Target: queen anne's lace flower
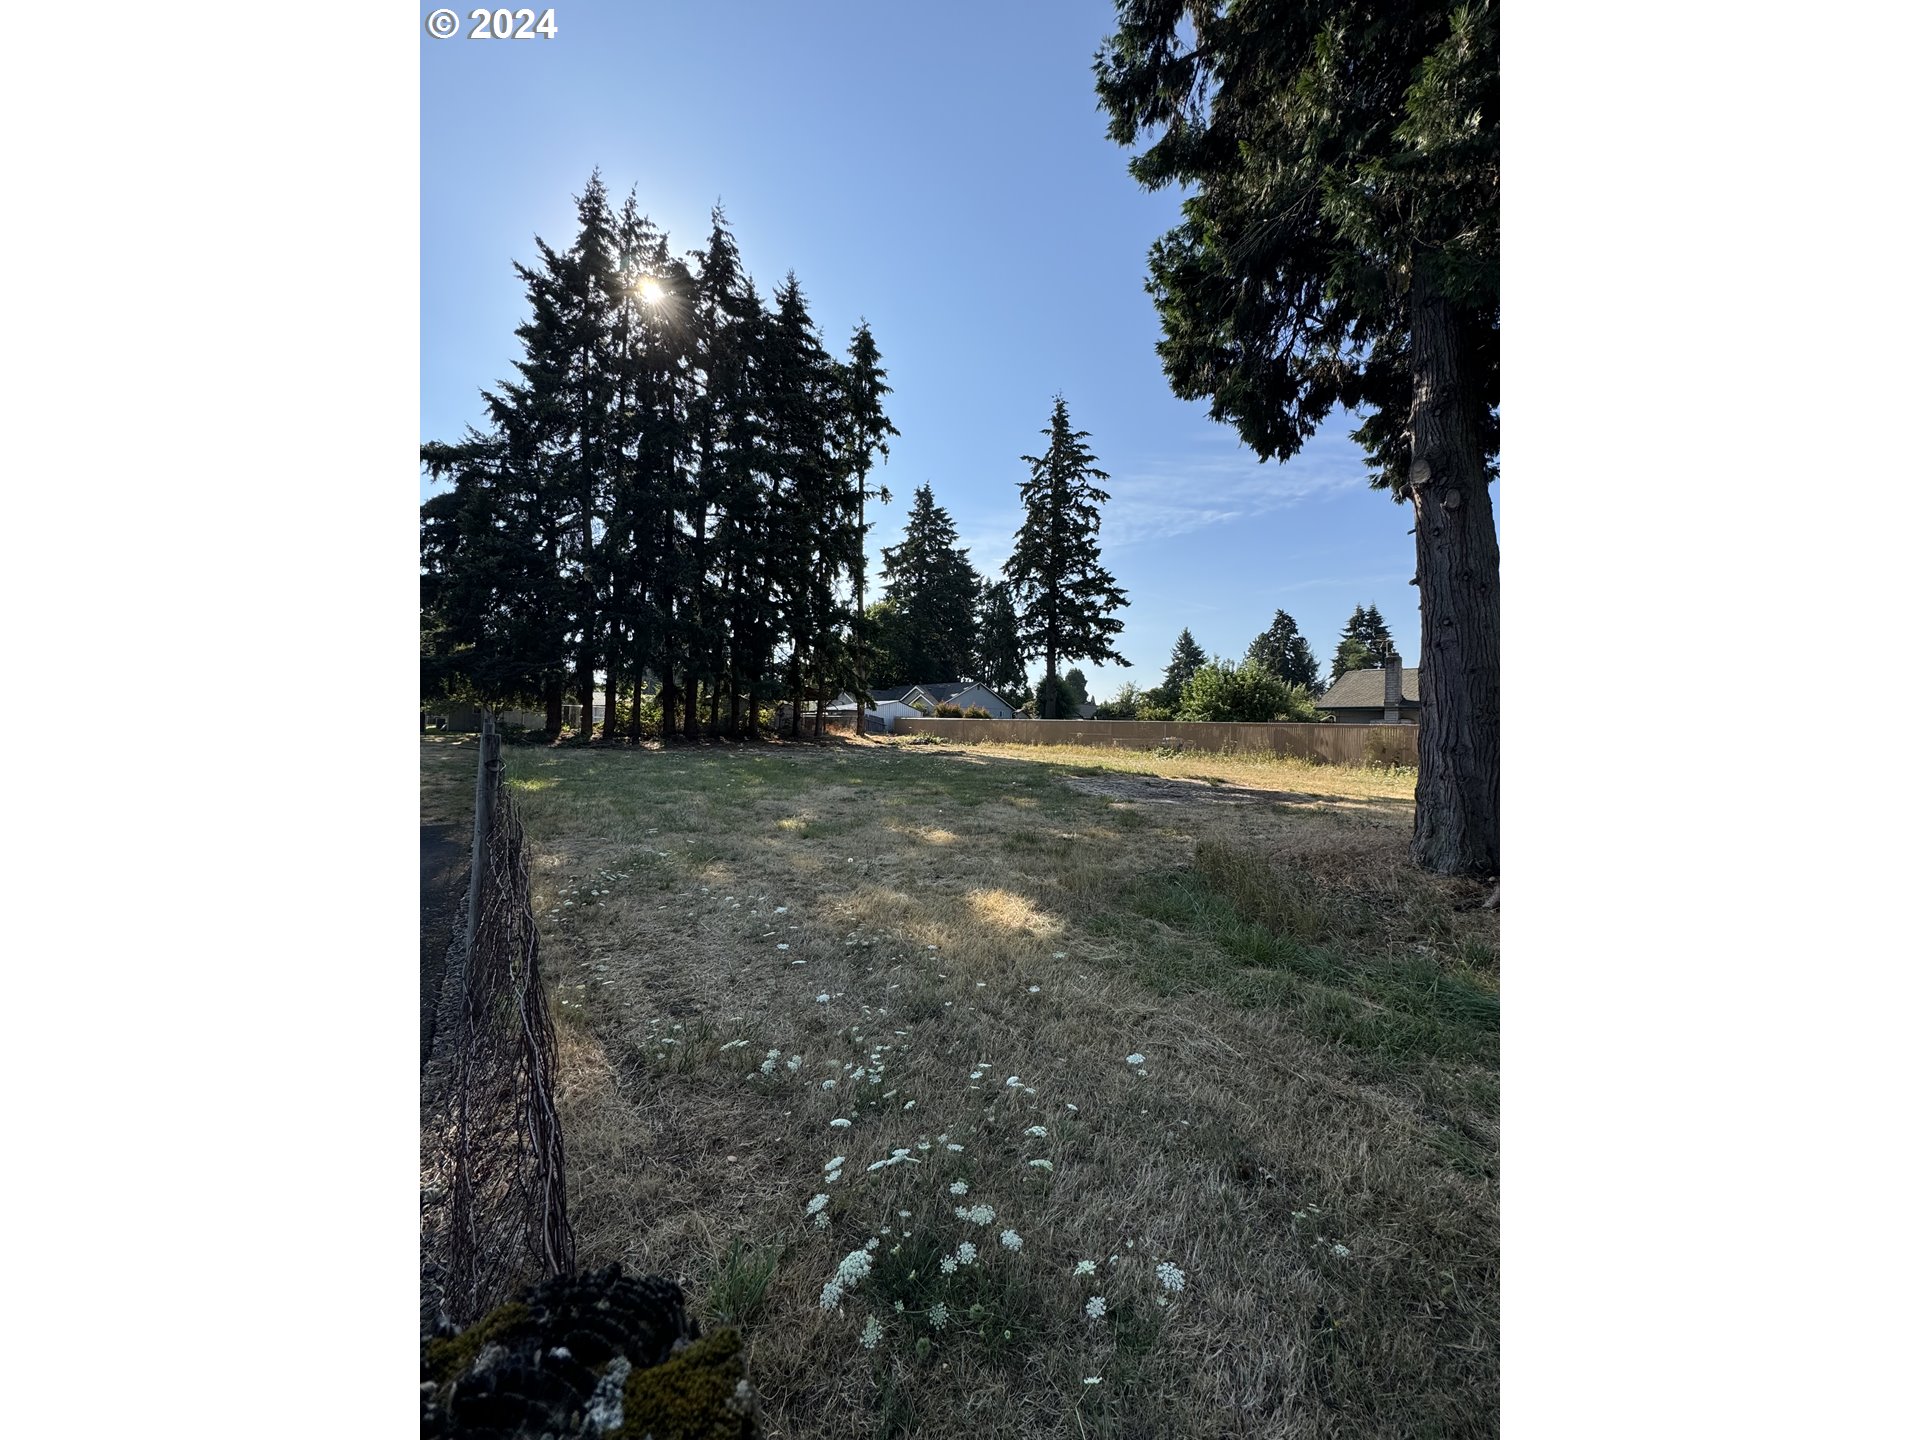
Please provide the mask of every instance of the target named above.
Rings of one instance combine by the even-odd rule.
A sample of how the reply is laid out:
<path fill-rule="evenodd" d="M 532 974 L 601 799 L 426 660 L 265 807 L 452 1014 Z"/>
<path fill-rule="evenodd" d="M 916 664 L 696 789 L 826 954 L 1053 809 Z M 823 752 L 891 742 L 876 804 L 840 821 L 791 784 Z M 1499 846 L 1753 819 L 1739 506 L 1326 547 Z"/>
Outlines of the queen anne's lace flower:
<path fill-rule="evenodd" d="M 1172 1293 L 1181 1292 L 1185 1287 L 1186 1280 L 1183 1272 L 1170 1261 L 1161 1261 L 1156 1268 L 1156 1275 L 1165 1290 Z"/>
<path fill-rule="evenodd" d="M 1098 1319 L 1106 1313 L 1107 1304 L 1103 1296 L 1093 1296 L 1086 1302 L 1085 1313 L 1088 1319 Z"/>
<path fill-rule="evenodd" d="M 962 1242 L 956 1247 L 955 1257 L 961 1265 L 971 1265 L 975 1263 L 978 1254 L 977 1249 L 972 1242 Z"/>
<path fill-rule="evenodd" d="M 964 1180 L 957 1180 L 950 1185 L 950 1194 L 956 1197 L 963 1197 L 968 1193 L 969 1187 L 968 1182 Z"/>
<path fill-rule="evenodd" d="M 1074 1273 L 1076 1277 L 1094 1275 L 1097 1267 L 1094 1261 L 1082 1259 L 1077 1263 Z"/>
<path fill-rule="evenodd" d="M 1015 1231 L 1011 1229 L 1003 1229 L 1000 1233 L 999 1239 L 1002 1246 L 1010 1251 L 1017 1251 L 1022 1248 L 1023 1242 L 1022 1237 Z"/>
<path fill-rule="evenodd" d="M 1046 1138 L 1048 1133 L 1045 1125 L 1035 1125 L 1030 1127 L 1024 1132 L 1026 1136 L 1036 1138 Z"/>
<path fill-rule="evenodd" d="M 948 1323 L 949 1315 L 946 1305 L 942 1302 L 936 1302 L 930 1309 L 927 1317 L 929 1325 L 936 1330 L 943 1330 Z"/>
<path fill-rule="evenodd" d="M 860 1338 L 860 1343 L 864 1348 L 871 1350 L 875 1349 L 883 1333 L 883 1328 L 878 1318 L 870 1315 Z"/>

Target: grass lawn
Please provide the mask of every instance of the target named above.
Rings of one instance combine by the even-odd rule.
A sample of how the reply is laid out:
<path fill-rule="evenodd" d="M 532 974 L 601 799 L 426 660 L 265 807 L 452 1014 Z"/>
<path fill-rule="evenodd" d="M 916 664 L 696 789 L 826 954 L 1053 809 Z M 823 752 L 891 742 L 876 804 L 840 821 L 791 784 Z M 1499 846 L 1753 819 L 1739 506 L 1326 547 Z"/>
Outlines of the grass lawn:
<path fill-rule="evenodd" d="M 1478 907 L 1484 890 L 1410 869 L 1412 777 L 1276 760 L 875 741 L 604 753 L 508 747 L 507 766 L 534 853 L 535 902 L 560 1039 L 568 1184 L 581 1261 L 677 1277 L 706 1321 L 742 1325 L 768 1436 L 1492 1436 L 1497 1433 L 1497 913 Z M 452 784 L 474 751 L 432 739 L 422 768 Z M 822 1308 L 822 1290 L 853 1252 L 841 1300 Z"/>

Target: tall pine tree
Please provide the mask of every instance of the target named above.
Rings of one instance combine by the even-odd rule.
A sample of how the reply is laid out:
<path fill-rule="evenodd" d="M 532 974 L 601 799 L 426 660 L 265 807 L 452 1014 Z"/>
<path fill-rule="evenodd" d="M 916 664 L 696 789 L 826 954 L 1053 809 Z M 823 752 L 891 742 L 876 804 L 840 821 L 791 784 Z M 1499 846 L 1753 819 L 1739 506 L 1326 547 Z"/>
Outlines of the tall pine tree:
<path fill-rule="evenodd" d="M 1161 684 L 1155 693 L 1156 703 L 1176 710 L 1181 704 L 1186 684 L 1201 667 L 1207 663 L 1207 655 L 1191 634 L 1190 629 L 1184 628 L 1175 643 Z"/>
<path fill-rule="evenodd" d="M 1085 444 L 1089 432 L 1073 430 L 1064 398 L 1056 396 L 1044 455 L 1021 457 L 1032 469 L 1020 490 L 1026 514 L 1004 572 L 1019 609 L 1022 656 L 1043 657 L 1045 664 L 1039 698 L 1042 718 L 1059 718 L 1062 700 L 1058 666 L 1063 659 L 1129 665 L 1112 644 L 1123 625 L 1114 613 L 1128 603 L 1110 573 L 1101 564 L 1097 540 L 1100 523 L 1099 505 L 1111 498 L 1093 482 L 1108 479 Z"/>
<path fill-rule="evenodd" d="M 1383 668 L 1387 657 L 1394 650 L 1391 634 L 1376 606 L 1358 606 L 1340 636 L 1335 655 L 1330 680 L 1338 680 L 1343 674 L 1356 670 Z"/>
<path fill-rule="evenodd" d="M 1283 610 L 1277 610 L 1269 627 L 1252 641 L 1245 656 L 1246 662 L 1255 663 L 1287 683 L 1317 693 L 1320 687 L 1318 663 L 1292 616 Z"/>
<path fill-rule="evenodd" d="M 853 575 L 853 691 L 862 698 L 868 693 L 865 583 L 866 575 L 865 539 L 869 528 L 865 513 L 868 498 L 888 504 L 891 497 L 885 485 L 870 490 L 867 480 L 876 453 L 884 463 L 889 454 L 886 438 L 900 434 L 883 411 L 883 399 L 890 392 L 876 343 L 864 319 L 856 328 L 843 369 L 843 438 L 853 473 L 857 508 L 856 523 L 859 540 Z M 865 734 L 866 705 L 864 699 L 855 707 L 856 734 Z"/>
<path fill-rule="evenodd" d="M 1128 167 L 1144 187 L 1185 186 L 1182 223 L 1152 246 L 1148 280 L 1163 326 L 1159 355 L 1176 395 L 1210 400 L 1213 419 L 1230 422 L 1261 458 L 1289 459 L 1337 409 L 1364 416 L 1357 431 L 1380 485 L 1411 505 L 1422 624 L 1421 711 L 1413 854 L 1417 864 L 1446 873 L 1496 873 L 1499 859 L 1499 572 L 1490 490 L 1498 449 L 1499 233 L 1499 25 L 1495 0 L 1408 0 L 1391 6 L 1336 0 L 1311 5 L 1117 0 L 1118 28 L 1096 58 L 1096 91 L 1120 145 L 1158 134 Z"/>
<path fill-rule="evenodd" d="M 935 503 L 930 484 L 917 487 L 901 542 L 882 551 L 881 576 L 900 628 L 894 643 L 896 662 L 907 670 L 907 684 L 972 679 L 977 673 L 975 662 L 974 604 L 982 580 L 957 542 L 957 530 L 948 512 Z"/>

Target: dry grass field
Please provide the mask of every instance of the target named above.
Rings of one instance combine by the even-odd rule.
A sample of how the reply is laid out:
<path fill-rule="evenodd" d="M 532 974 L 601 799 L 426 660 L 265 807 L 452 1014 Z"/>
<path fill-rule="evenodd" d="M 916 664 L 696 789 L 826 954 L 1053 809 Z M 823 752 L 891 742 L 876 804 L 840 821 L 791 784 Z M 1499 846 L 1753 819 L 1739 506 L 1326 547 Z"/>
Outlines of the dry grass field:
<path fill-rule="evenodd" d="M 1410 869 L 1411 776 L 1260 759 L 875 741 L 617 752 L 508 748 L 509 775 L 536 855 L 535 902 L 560 1039 L 569 1187 L 581 1261 L 677 1277 L 708 1323 L 741 1326 L 768 1436 L 1489 1437 L 1497 1433 L 1497 912 L 1480 908 L 1484 889 Z M 474 751 L 429 739 L 423 767 L 449 784 Z"/>

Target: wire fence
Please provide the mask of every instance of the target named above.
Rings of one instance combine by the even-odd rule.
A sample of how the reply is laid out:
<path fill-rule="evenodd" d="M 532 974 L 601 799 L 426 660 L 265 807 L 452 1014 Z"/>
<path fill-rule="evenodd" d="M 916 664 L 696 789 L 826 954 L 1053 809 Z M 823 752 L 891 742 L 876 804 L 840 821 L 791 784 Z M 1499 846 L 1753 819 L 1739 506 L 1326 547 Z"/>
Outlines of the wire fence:
<path fill-rule="evenodd" d="M 497 732 L 489 715 L 483 726 L 476 789 L 474 847 L 464 944 L 449 967 L 440 1006 L 445 1038 L 429 1071 L 423 1150 L 423 1306 L 457 1325 L 469 1323 L 529 1284 L 574 1269 L 574 1244 L 567 1215 L 563 1137 L 554 1101 L 555 1039 L 540 974 L 539 939 L 532 912 L 524 830 L 506 785 Z"/>

